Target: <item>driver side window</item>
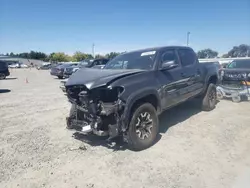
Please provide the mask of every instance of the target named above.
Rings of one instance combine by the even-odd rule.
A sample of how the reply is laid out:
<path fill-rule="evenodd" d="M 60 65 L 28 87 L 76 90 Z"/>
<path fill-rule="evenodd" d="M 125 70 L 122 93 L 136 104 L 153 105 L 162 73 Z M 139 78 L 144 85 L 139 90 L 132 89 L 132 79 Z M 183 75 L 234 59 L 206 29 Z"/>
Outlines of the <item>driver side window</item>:
<path fill-rule="evenodd" d="M 176 50 L 168 50 L 164 52 L 163 53 L 161 59 L 161 66 L 159 67 L 162 67 L 162 64 L 165 63 L 172 61 L 173 61 L 177 64 L 178 64 L 177 57 L 175 51 Z"/>

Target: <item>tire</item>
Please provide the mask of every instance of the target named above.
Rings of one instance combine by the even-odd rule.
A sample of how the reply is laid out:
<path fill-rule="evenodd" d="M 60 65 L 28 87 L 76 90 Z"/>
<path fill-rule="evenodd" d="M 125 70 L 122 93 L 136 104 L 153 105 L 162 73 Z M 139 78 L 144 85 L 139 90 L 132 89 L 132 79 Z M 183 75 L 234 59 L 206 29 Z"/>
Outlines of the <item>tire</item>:
<path fill-rule="evenodd" d="M 131 120 L 129 124 L 129 128 L 127 134 L 128 142 L 130 150 L 131 149 L 137 151 L 143 150 L 148 148 L 154 144 L 156 140 L 156 138 L 159 132 L 159 122 L 156 110 L 150 103 L 144 103 L 137 107 L 133 113 L 132 116 Z M 152 123 L 144 124 L 146 123 L 140 124 L 145 121 L 146 121 L 150 122 L 150 119 Z"/>
<path fill-rule="evenodd" d="M 63 79 L 63 76 L 58 76 L 58 79 Z"/>
<path fill-rule="evenodd" d="M 67 129 L 73 129 L 74 127 L 73 128 L 72 124 L 70 120 L 76 118 L 77 114 L 77 109 L 75 104 L 72 104 L 71 107 L 70 111 L 69 116 L 66 121 L 67 121 L 66 126 Z"/>
<path fill-rule="evenodd" d="M 217 101 L 217 95 L 216 86 L 214 84 L 210 83 L 208 86 L 207 90 L 201 102 L 202 102 L 201 106 L 202 110 L 206 111 L 210 111 L 214 109 L 216 105 Z"/>

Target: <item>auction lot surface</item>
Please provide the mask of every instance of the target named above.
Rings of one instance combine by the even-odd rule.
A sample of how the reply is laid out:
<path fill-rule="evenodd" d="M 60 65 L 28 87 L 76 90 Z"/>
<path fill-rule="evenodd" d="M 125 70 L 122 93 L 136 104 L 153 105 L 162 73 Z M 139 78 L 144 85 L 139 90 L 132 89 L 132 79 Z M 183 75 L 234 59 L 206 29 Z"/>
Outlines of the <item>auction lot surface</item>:
<path fill-rule="evenodd" d="M 27 70 L 12 70 L 9 79 L 0 81 L 0 187 L 23 187 L 27 188 L 44 187 L 84 187 L 107 188 L 129 187 L 133 188 L 152 187 L 183 187 L 208 188 L 250 187 L 250 102 L 234 103 L 227 101 L 219 102 L 216 109 L 211 112 L 201 112 L 197 106 L 191 101 L 168 111 L 161 116 L 161 139 L 152 147 L 142 152 L 134 152 L 122 147 L 108 146 L 104 140 L 91 137 L 81 137 L 77 139 L 73 137 L 74 131 L 65 130 L 65 118 L 68 113 L 70 106 L 59 87 L 61 81 L 49 75 L 49 71 Z"/>

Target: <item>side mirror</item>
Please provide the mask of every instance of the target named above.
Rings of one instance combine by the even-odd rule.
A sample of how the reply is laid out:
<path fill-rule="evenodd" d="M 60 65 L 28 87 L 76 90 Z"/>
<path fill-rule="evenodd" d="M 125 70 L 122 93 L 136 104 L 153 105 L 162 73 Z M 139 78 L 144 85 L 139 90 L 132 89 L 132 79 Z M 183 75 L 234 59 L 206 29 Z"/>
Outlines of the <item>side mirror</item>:
<path fill-rule="evenodd" d="M 178 66 L 179 65 L 174 62 L 176 61 L 165 61 L 167 62 L 163 62 L 162 65 L 161 70 L 168 70 L 174 68 Z"/>

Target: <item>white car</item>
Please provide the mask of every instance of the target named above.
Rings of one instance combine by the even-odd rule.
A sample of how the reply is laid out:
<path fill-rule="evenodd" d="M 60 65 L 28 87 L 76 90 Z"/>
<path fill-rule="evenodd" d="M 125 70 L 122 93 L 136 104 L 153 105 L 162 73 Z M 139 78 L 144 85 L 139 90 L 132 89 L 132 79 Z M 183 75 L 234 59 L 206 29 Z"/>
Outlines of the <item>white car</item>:
<path fill-rule="evenodd" d="M 28 68 L 28 65 L 24 64 L 20 64 L 20 67 L 23 68 Z"/>
<path fill-rule="evenodd" d="M 20 68 L 20 64 L 16 63 L 15 64 L 11 64 L 7 67 L 12 68 Z"/>

